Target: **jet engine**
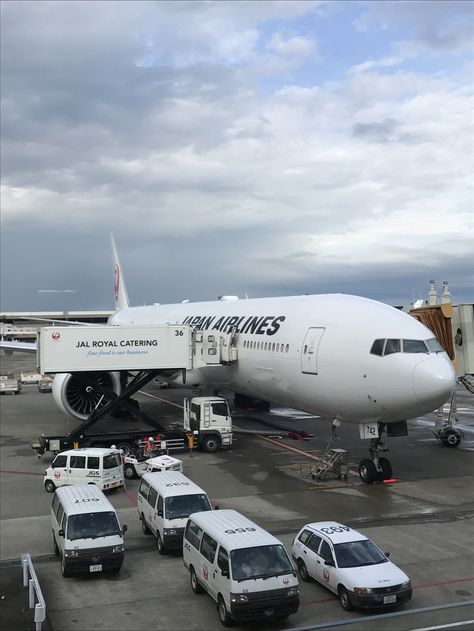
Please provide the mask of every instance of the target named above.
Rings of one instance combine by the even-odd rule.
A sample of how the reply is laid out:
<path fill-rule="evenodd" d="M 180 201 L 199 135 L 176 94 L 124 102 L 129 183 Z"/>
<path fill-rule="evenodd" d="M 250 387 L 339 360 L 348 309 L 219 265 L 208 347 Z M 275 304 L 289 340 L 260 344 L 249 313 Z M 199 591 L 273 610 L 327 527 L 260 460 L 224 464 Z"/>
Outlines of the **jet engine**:
<path fill-rule="evenodd" d="M 117 395 L 121 393 L 120 372 L 81 372 L 79 373 L 63 373 L 55 375 L 53 383 L 53 396 L 56 403 L 63 412 L 81 421 L 85 421 L 96 408 L 102 407 L 112 399 L 111 392 Z"/>

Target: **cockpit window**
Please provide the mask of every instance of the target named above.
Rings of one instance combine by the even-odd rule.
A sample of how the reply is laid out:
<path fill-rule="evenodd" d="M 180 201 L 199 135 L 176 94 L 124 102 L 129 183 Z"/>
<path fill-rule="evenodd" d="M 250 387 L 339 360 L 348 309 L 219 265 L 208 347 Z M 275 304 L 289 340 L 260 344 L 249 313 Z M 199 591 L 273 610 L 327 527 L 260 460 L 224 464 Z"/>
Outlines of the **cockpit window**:
<path fill-rule="evenodd" d="M 426 344 L 430 352 L 436 353 L 443 352 L 444 352 L 444 349 L 436 338 L 431 338 L 433 339 L 426 340 Z"/>
<path fill-rule="evenodd" d="M 376 354 L 374 355 L 382 356 L 383 352 L 383 348 L 385 340 L 383 339 L 378 339 L 376 340 L 375 340 L 370 351 L 371 354 Z"/>
<path fill-rule="evenodd" d="M 397 353 L 401 352 L 401 347 L 400 340 L 398 339 L 388 339 L 386 343 L 384 354 L 384 355 L 388 355 L 393 353 Z"/>
<path fill-rule="evenodd" d="M 403 339 L 403 353 L 428 353 L 428 349 L 424 341 L 420 340 L 409 340 Z"/>

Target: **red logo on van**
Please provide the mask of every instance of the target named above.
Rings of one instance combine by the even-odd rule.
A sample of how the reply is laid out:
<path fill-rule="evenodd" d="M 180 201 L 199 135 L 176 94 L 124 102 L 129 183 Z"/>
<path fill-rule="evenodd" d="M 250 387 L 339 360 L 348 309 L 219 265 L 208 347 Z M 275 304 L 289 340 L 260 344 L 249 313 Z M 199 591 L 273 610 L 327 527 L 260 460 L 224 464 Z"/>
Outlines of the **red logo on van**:
<path fill-rule="evenodd" d="M 59 479 L 61 476 L 61 472 L 57 470 L 57 471 L 54 472 L 54 475 L 55 479 Z"/>
<path fill-rule="evenodd" d="M 329 571 L 326 567 L 323 571 L 323 577 L 326 582 L 329 582 Z"/>
<path fill-rule="evenodd" d="M 60 338 L 60 333 L 58 332 L 53 332 L 52 335 L 52 339 L 55 340 L 59 340 Z"/>

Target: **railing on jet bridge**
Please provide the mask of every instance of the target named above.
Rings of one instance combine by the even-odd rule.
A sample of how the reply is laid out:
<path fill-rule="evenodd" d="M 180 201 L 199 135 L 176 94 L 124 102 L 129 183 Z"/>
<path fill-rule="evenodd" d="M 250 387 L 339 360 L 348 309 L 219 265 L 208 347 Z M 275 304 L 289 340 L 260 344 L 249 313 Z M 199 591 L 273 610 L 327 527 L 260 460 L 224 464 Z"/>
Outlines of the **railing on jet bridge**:
<path fill-rule="evenodd" d="M 23 573 L 23 587 L 29 587 L 29 608 L 34 610 L 34 621 L 36 625 L 36 631 L 41 631 L 41 626 L 46 618 L 46 606 L 31 558 L 30 554 L 21 554 L 21 562 Z M 38 602 L 35 603 L 35 595 Z"/>

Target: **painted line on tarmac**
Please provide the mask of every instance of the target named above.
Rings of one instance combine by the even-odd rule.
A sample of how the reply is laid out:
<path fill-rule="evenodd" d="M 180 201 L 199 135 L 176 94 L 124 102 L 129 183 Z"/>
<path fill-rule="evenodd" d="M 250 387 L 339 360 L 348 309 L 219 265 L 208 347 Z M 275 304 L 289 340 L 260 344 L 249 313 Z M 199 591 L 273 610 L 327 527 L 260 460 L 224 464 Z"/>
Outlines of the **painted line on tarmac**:
<path fill-rule="evenodd" d="M 462 607 L 465 606 L 474 605 L 474 600 L 470 600 L 429 607 L 393 612 L 385 614 L 380 614 L 368 617 L 366 616 L 348 619 L 344 619 L 335 621 L 330 621 L 320 624 L 301 627 L 295 627 L 288 630 L 289 631 L 313 631 L 319 629 L 323 629 L 360 623 L 368 623 L 375 620 L 383 620 L 391 618 L 430 612 L 439 610 Z"/>
<path fill-rule="evenodd" d="M 1 475 L 2 474 L 12 474 L 29 475 L 44 476 L 44 473 L 34 472 L 19 471 L 7 470 L 0 470 Z"/>
<path fill-rule="evenodd" d="M 458 622 L 454 623 L 451 623 L 447 624 L 421 628 L 414 629 L 411 631 L 434 631 L 436 630 L 462 626 L 465 628 L 465 625 L 470 625 L 474 624 L 474 620 L 467 620 Z"/>
<path fill-rule="evenodd" d="M 125 495 L 132 505 L 136 507 L 138 504 L 137 500 L 133 495 L 129 493 L 124 484 L 123 489 L 123 491 Z"/>

